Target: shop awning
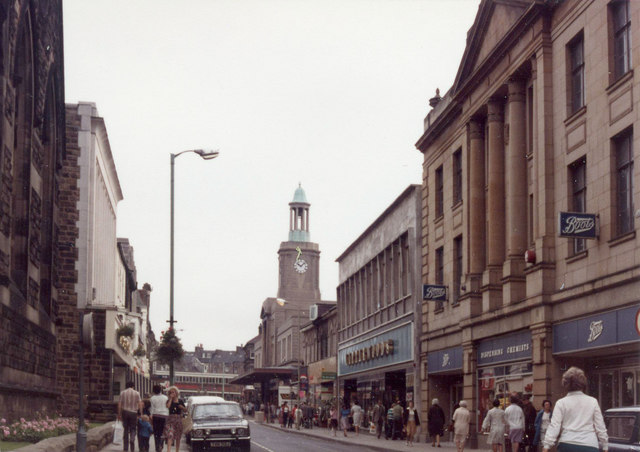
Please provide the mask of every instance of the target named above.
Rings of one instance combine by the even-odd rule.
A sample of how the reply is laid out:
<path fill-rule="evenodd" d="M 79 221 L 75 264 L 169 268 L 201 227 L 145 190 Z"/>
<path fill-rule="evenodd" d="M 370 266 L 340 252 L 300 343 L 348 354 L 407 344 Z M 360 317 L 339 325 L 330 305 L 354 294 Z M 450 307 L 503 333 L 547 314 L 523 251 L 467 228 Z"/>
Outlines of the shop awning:
<path fill-rule="evenodd" d="M 249 385 L 251 384 L 268 382 L 273 379 L 290 379 L 294 374 L 297 375 L 297 369 L 292 367 L 271 367 L 269 368 L 258 368 L 244 375 L 237 377 L 229 382 L 231 384 Z"/>

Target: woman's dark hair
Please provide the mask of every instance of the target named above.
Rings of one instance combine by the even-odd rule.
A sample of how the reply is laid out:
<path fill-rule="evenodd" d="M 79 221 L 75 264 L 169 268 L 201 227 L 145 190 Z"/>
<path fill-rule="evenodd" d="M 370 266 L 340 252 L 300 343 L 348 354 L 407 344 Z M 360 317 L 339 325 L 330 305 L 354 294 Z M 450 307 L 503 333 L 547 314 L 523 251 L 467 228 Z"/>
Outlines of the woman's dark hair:
<path fill-rule="evenodd" d="M 160 394 L 162 390 L 162 389 L 160 385 L 154 385 L 152 389 L 154 394 Z"/>
<path fill-rule="evenodd" d="M 500 400 L 498 399 L 494 399 L 493 402 L 493 406 L 496 407 L 500 406 Z"/>
<path fill-rule="evenodd" d="M 572 366 L 563 374 L 562 379 L 562 386 L 569 391 L 585 391 L 587 387 L 587 381 L 586 376 L 582 370 L 578 367 Z"/>
<path fill-rule="evenodd" d="M 551 408 L 552 406 L 552 402 L 550 400 L 546 399 L 544 399 L 542 403 L 542 408 L 543 410 L 546 402 L 547 404 L 547 401 L 550 405 Z"/>

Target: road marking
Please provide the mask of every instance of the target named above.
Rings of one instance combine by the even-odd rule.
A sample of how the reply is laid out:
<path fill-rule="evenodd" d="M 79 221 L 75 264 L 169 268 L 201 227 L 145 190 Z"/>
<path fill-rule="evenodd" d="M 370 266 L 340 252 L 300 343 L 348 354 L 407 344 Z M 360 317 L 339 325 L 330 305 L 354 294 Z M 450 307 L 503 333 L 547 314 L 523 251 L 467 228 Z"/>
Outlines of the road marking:
<path fill-rule="evenodd" d="M 269 452 L 276 452 L 254 441 L 251 441 L 251 443 Z"/>

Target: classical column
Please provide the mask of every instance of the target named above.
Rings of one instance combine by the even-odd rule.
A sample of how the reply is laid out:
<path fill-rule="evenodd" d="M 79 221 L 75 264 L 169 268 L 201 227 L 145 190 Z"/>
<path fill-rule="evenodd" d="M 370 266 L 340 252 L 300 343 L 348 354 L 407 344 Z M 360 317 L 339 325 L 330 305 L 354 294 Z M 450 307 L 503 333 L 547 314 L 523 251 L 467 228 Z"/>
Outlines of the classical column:
<path fill-rule="evenodd" d="M 483 312 L 492 311 L 502 305 L 502 273 L 505 254 L 505 207 L 504 152 L 504 136 L 503 103 L 499 100 L 492 99 L 488 103 L 487 121 L 488 125 L 488 159 L 487 184 L 488 188 L 486 218 L 487 267 L 483 275 L 483 295 L 482 308 Z"/>
<path fill-rule="evenodd" d="M 506 227 L 507 239 L 507 258 L 503 270 L 503 305 L 520 301 L 525 298 L 526 294 L 524 271 L 525 264 L 523 256 L 527 245 L 527 221 L 528 201 L 527 196 L 526 119 L 525 84 L 523 80 L 513 79 L 508 84 L 508 139 L 506 163 L 507 181 L 506 197 L 507 209 Z"/>
<path fill-rule="evenodd" d="M 508 184 L 507 191 L 507 211 L 508 215 L 507 222 L 507 235 L 508 239 L 507 256 L 510 259 L 515 257 L 521 260 L 527 245 L 527 168 L 526 153 L 526 119 L 525 86 L 523 80 L 513 80 L 508 83 L 508 119 L 509 129 L 507 163 Z"/>
<path fill-rule="evenodd" d="M 488 191 L 487 210 L 488 266 L 502 266 L 505 256 L 505 205 L 504 198 L 505 194 L 504 167 L 504 136 L 503 103 L 497 100 L 490 100 L 488 104 L 488 113 L 487 117 L 488 123 Z"/>
<path fill-rule="evenodd" d="M 468 125 L 469 137 L 469 194 L 470 198 L 469 207 L 469 274 L 466 281 L 467 291 L 471 316 L 481 315 L 483 309 L 481 292 L 483 274 L 486 264 L 486 232 L 485 177 L 485 150 L 483 129 L 485 124 L 481 121 L 471 120 Z"/>
<path fill-rule="evenodd" d="M 470 273 L 473 275 L 481 275 L 485 268 L 485 262 L 486 258 L 485 254 L 485 235 L 486 231 L 485 226 L 485 153 L 484 144 L 483 123 L 472 119 L 469 123 L 470 144 L 469 159 L 469 182 L 470 194 L 469 217 L 470 229 L 469 233 L 470 239 Z"/>

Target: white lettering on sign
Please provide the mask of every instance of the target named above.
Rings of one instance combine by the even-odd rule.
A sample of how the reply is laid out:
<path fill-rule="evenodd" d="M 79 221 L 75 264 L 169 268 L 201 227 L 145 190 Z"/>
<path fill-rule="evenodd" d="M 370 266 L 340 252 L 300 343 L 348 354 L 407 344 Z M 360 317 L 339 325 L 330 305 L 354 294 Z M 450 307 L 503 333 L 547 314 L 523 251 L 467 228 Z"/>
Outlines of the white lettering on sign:
<path fill-rule="evenodd" d="M 443 368 L 447 366 L 450 362 L 450 358 L 448 353 L 444 353 L 443 356 L 442 366 Z"/>
<path fill-rule="evenodd" d="M 502 355 L 504 350 L 502 349 L 493 349 L 495 350 L 490 350 L 482 352 L 480 357 L 483 358 L 487 358 L 491 357 L 498 356 Z"/>
<path fill-rule="evenodd" d="M 425 295 L 427 299 L 430 299 L 442 297 L 446 295 L 446 288 L 444 287 L 435 287 L 431 286 L 426 289 L 426 291 Z"/>
<path fill-rule="evenodd" d="M 565 226 L 562 232 L 565 234 L 575 234 L 585 232 L 590 230 L 594 228 L 595 224 L 595 218 L 583 218 L 575 216 L 570 216 L 565 219 Z"/>
<path fill-rule="evenodd" d="M 480 359 L 495 357 L 496 356 L 501 356 L 504 354 L 511 354 L 529 351 L 530 349 L 530 343 L 525 343 L 521 344 L 508 346 L 506 348 L 502 348 L 485 351 L 480 353 Z"/>
<path fill-rule="evenodd" d="M 598 320 L 600 321 L 592 321 L 590 324 L 590 334 L 587 340 L 589 343 L 593 342 L 600 337 L 604 329 L 602 320 Z"/>
<path fill-rule="evenodd" d="M 516 353 L 520 352 L 527 351 L 530 349 L 530 344 L 526 343 L 524 344 L 516 345 L 507 347 L 507 353 Z"/>

